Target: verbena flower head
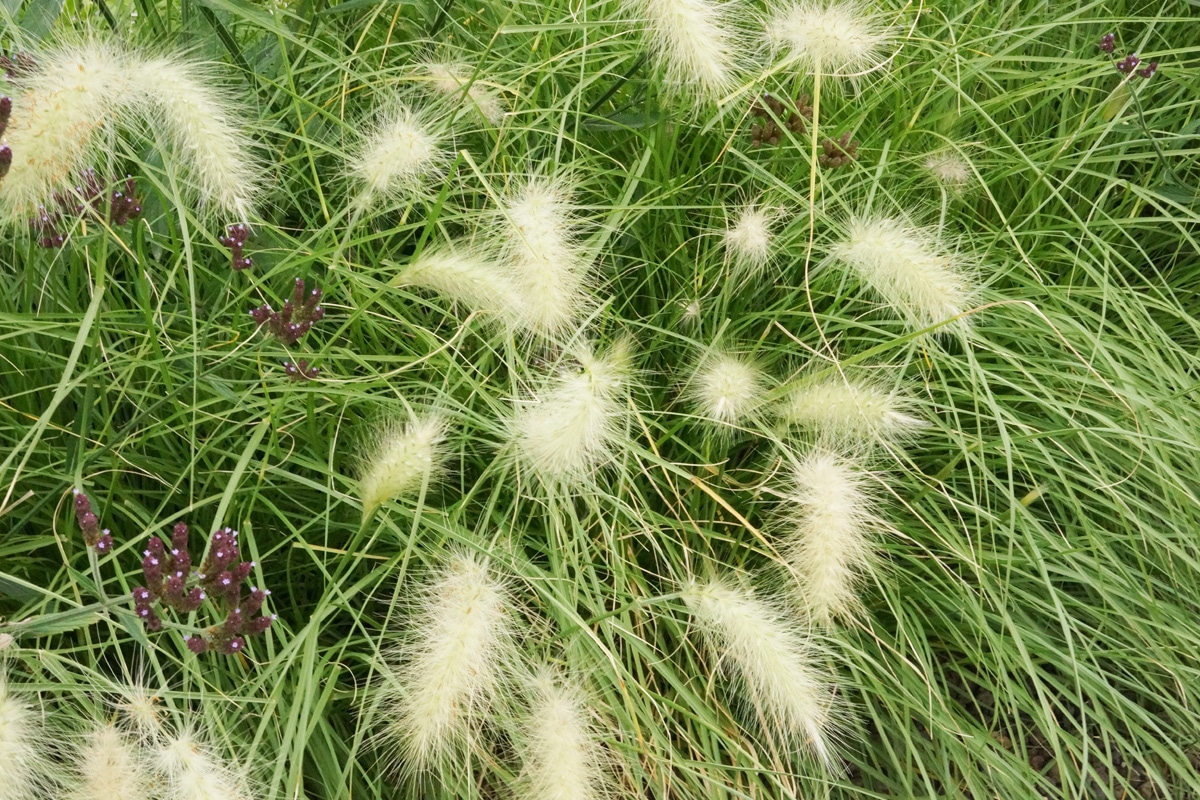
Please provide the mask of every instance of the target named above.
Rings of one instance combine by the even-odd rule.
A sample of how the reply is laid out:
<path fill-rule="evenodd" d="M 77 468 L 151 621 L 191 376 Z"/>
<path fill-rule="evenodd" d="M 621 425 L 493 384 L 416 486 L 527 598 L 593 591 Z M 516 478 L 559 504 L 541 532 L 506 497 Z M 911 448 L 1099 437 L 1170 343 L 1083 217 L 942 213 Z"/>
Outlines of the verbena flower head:
<path fill-rule="evenodd" d="M 39 800 L 49 792 L 47 778 L 48 762 L 45 754 L 49 751 L 47 738 L 40 725 L 35 711 L 28 703 L 11 692 L 4 676 L 0 673 L 0 800 Z"/>
<path fill-rule="evenodd" d="M 421 288 L 434 292 L 474 312 L 484 313 L 509 330 L 527 330 L 529 320 L 523 288 L 512 276 L 511 271 L 477 248 L 467 245 L 443 245 L 429 248 L 408 264 L 392 282 L 392 286 Z"/>
<path fill-rule="evenodd" d="M 503 669 L 512 666 L 519 657 L 514 641 L 508 589 L 491 569 L 486 558 L 459 552 L 422 589 L 417 613 L 408 626 L 410 636 L 393 656 L 384 688 L 388 715 L 384 736 L 398 749 L 400 768 L 410 773 L 449 763 L 449 759 L 462 754 L 480 726 L 500 686 Z"/>
<path fill-rule="evenodd" d="M 170 736 L 158 745 L 154 755 L 157 769 L 166 779 L 167 796 L 179 800 L 250 800 L 251 796 L 244 775 L 231 759 L 219 755 L 193 731 L 185 731 L 179 734 Z"/>
<path fill-rule="evenodd" d="M 627 433 L 627 417 L 624 399 L 630 377 L 629 343 L 621 342 L 599 357 L 586 344 L 576 347 L 575 355 L 578 367 L 567 368 L 535 390 L 533 397 L 521 402 L 508 424 L 508 451 L 518 464 L 549 487 L 577 488 L 585 484 L 594 471 L 613 457 Z"/>
<path fill-rule="evenodd" d="M 892 33 L 877 10 L 870 5 L 853 0 L 799 0 L 778 5 L 767 23 L 767 33 L 777 51 L 783 51 L 797 64 L 807 71 L 824 75 L 854 79 L 879 68 L 886 62 Z"/>
<path fill-rule="evenodd" d="M 778 210 L 751 203 L 738 211 L 724 233 L 724 243 L 727 257 L 737 273 L 754 275 L 760 272 L 769 262 L 773 253 L 774 235 L 771 229 L 778 216 Z"/>
<path fill-rule="evenodd" d="M 871 530 L 875 523 L 875 502 L 869 487 L 869 477 L 847 457 L 819 447 L 805 456 L 792 472 L 792 483 L 785 493 L 785 524 L 788 528 L 785 556 L 788 566 L 798 583 L 800 601 L 814 621 L 828 626 L 835 618 L 848 616 L 858 610 L 857 585 L 872 559 Z"/>
<path fill-rule="evenodd" d="M 846 265 L 886 303 L 901 314 L 911 328 L 921 329 L 952 320 L 960 327 L 968 325 L 967 318 L 960 316 L 970 309 L 977 291 L 965 258 L 953 252 L 940 238 L 936 231 L 918 227 L 898 217 L 862 216 L 853 218 L 845 225 L 844 235 L 831 248 L 829 258 Z"/>
<path fill-rule="evenodd" d="M 738 70 L 735 54 L 738 45 L 735 37 L 730 6 L 722 0 L 625 0 L 626 12 L 636 23 L 645 26 L 648 47 L 665 75 L 669 86 L 691 89 L 702 99 L 718 99 L 735 83 Z"/>
<path fill-rule="evenodd" d="M 685 395 L 690 401 L 695 414 L 705 420 L 724 426 L 738 426 L 744 424 L 760 406 L 767 382 L 764 373 L 752 360 L 729 352 L 712 351 L 701 358 L 686 387 Z"/>
<path fill-rule="evenodd" d="M 540 671 L 533 677 L 528 715 L 519 740 L 522 768 L 520 782 L 523 788 L 522 796 L 531 800 L 596 800 L 608 796 L 602 751 L 590 721 L 584 694 L 578 686 L 547 668 Z"/>
<path fill-rule="evenodd" d="M 73 777 L 70 781 L 71 791 L 65 796 L 70 800 L 146 800 L 151 796 L 152 774 L 140 749 L 130 743 L 116 727 L 109 723 L 93 727 L 77 751 Z"/>
<path fill-rule="evenodd" d="M 913 414 L 913 401 L 898 391 L 886 389 L 875 381 L 857 376 L 833 375 L 827 378 L 801 381 L 784 396 L 779 408 L 779 416 L 784 422 L 806 428 L 821 439 L 851 448 L 903 440 L 917 432 L 928 423 Z"/>
<path fill-rule="evenodd" d="M 784 740 L 799 741 L 828 766 L 835 758 L 831 750 L 831 717 L 833 694 L 828 680 L 819 669 L 811 644 L 798 632 L 799 624 L 774 603 L 757 597 L 749 590 L 726 580 L 718 579 L 704 582 L 693 581 L 682 587 L 682 597 L 711 652 L 713 660 L 729 667 L 749 694 L 749 699 L 774 734 Z"/>
<path fill-rule="evenodd" d="M 445 145 L 445 137 L 434 128 L 433 120 L 401 103 L 393 103 L 380 114 L 361 141 L 350 165 L 352 173 L 363 189 L 363 203 L 377 195 L 416 193 L 447 162 L 449 155 Z"/>
<path fill-rule="evenodd" d="M 493 125 L 499 125 L 504 119 L 506 112 L 504 103 L 499 94 L 487 87 L 467 64 L 448 62 L 427 62 L 422 65 L 422 70 L 428 77 L 429 88 L 447 99 L 456 100 L 464 97 L 486 121 Z"/>
<path fill-rule="evenodd" d="M 570 328 L 589 300 L 584 285 L 590 267 L 576 237 L 577 225 L 571 187 L 563 178 L 535 178 L 522 184 L 504 203 L 504 221 L 499 235 L 504 247 L 504 259 L 512 268 L 514 282 L 520 287 L 527 323 L 532 330 L 549 335 L 562 334 Z"/>
<path fill-rule="evenodd" d="M 947 189 L 954 192 L 960 192 L 969 186 L 976 178 L 969 162 L 957 151 L 951 148 L 947 148 L 928 154 L 923 163 L 924 168 L 932 178 Z"/>
<path fill-rule="evenodd" d="M 413 417 L 404 422 L 389 421 L 376 433 L 364 458 L 364 466 L 359 484 L 359 493 L 365 519 L 384 503 L 391 499 L 418 492 L 423 486 L 436 479 L 444 460 L 444 444 L 447 428 L 445 420 L 437 414 L 430 414 L 423 417 Z"/>

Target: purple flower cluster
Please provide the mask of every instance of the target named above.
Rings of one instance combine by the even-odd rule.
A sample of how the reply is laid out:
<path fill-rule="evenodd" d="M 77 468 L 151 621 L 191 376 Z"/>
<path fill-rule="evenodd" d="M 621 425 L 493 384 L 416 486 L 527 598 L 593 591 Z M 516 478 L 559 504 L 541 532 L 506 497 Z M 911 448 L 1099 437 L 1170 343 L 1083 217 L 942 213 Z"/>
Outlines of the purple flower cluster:
<path fill-rule="evenodd" d="M 0 98 L 0 137 L 2 137 L 5 131 L 12 112 L 12 101 L 10 97 L 5 96 Z M 11 148 L 6 143 L 0 146 L 0 179 L 3 179 L 7 174 L 12 164 L 13 154 Z"/>
<path fill-rule="evenodd" d="M 77 521 L 87 546 L 95 548 L 98 553 L 108 553 L 112 550 L 113 541 L 110 531 L 106 529 L 100 530 L 98 519 L 91 507 L 90 502 L 86 495 L 75 489 L 74 496 L 74 508 Z"/>
<path fill-rule="evenodd" d="M 293 345 L 309 331 L 313 324 L 321 320 L 325 313 L 323 308 L 319 305 L 322 295 L 320 288 L 315 288 L 305 297 L 305 281 L 297 277 L 294 284 L 292 296 L 285 304 L 281 311 L 275 312 L 268 303 L 249 311 L 252 317 L 259 326 L 266 325 L 270 333 L 285 345 Z"/>
<path fill-rule="evenodd" d="M 287 376 L 294 381 L 305 381 L 314 379 L 318 376 L 319 372 L 318 368 L 309 366 L 309 362 L 305 359 L 301 359 L 296 362 L 284 361 L 283 364 Z"/>
<path fill-rule="evenodd" d="M 180 523 L 174 527 L 169 550 L 159 537 L 151 537 L 142 559 L 143 576 L 146 586 L 135 587 L 132 593 L 136 613 L 150 631 L 162 630 L 162 621 L 152 606 L 157 602 L 162 607 L 185 613 L 197 610 L 206 597 L 205 591 L 199 587 L 188 589 L 192 563 L 188 548 L 188 530 L 186 524 Z"/>
<path fill-rule="evenodd" d="M 752 147 L 759 147 L 765 144 L 774 146 L 780 144 L 784 136 L 784 129 L 796 134 L 804 134 L 807 130 L 806 120 L 811 122 L 813 110 L 809 103 L 810 97 L 806 94 L 799 95 L 795 101 L 784 101 L 768 93 L 755 100 L 751 105 L 750 114 L 763 121 L 752 124 L 750 132 Z"/>
<path fill-rule="evenodd" d="M 226 235 L 219 237 L 218 241 L 231 251 L 232 269 L 238 271 L 250 268 L 253 264 L 252 259 L 244 254 L 244 248 L 249 236 L 249 227 L 242 223 L 227 226 Z"/>
<path fill-rule="evenodd" d="M 192 563 L 188 550 L 188 528 L 183 522 L 173 528 L 170 549 L 157 537 L 152 537 L 143 557 L 143 574 L 146 586 L 135 587 L 132 593 L 135 612 L 151 631 L 161 630 L 162 622 L 154 606 L 186 613 L 198 610 L 207 598 L 221 605 L 227 616 L 223 622 L 206 630 L 202 635 L 186 637 L 188 649 L 197 654 L 213 650 L 228 654 L 240 652 L 245 648 L 245 637 L 265 633 L 275 617 L 260 613 L 269 591 L 252 588 L 247 596 L 243 596 L 242 585 L 255 566 L 254 562 L 241 561 L 236 531 L 226 528 L 216 531 L 211 538 L 208 554 L 197 573 L 192 571 Z M 193 578 L 198 585 L 189 586 Z"/>
<path fill-rule="evenodd" d="M 836 139 L 827 138 L 822 141 L 822 152 L 818 157 L 819 166 L 832 169 L 848 165 L 857 159 L 857 152 L 860 144 L 857 140 L 851 141 L 851 134 L 848 130 Z"/>
<path fill-rule="evenodd" d="M 1153 61 L 1140 69 L 1141 60 L 1136 53 L 1132 53 L 1115 62 L 1115 68 L 1124 75 L 1135 74 L 1144 79 L 1150 79 L 1156 72 L 1159 65 L 1157 61 Z M 1115 34 L 1110 32 L 1103 35 L 1099 44 L 1100 51 L 1111 57 L 1115 57 Z"/>
<path fill-rule="evenodd" d="M 40 207 L 38 216 L 31 221 L 31 226 L 40 237 L 39 244 L 45 248 L 60 248 L 65 242 L 64 226 L 68 218 L 91 214 L 97 218 L 106 219 L 111 225 L 123 225 L 138 217 L 142 210 L 140 202 L 135 193 L 136 189 L 134 179 L 128 174 L 123 183 L 123 190 L 117 189 L 107 194 L 107 212 L 104 214 L 105 187 L 94 170 L 89 168 L 82 175 L 82 182 L 70 192 L 59 192 L 54 195 L 53 210 L 49 210 L 44 206 Z"/>

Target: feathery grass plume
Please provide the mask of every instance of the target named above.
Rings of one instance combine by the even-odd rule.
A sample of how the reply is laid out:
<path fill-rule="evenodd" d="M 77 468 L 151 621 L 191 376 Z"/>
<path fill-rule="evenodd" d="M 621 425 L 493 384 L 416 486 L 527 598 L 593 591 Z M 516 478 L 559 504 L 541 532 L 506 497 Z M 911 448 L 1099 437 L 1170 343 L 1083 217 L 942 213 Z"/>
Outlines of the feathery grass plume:
<path fill-rule="evenodd" d="M 350 162 L 351 173 L 364 189 L 359 201 L 364 204 L 376 195 L 416 193 L 450 158 L 444 143 L 444 136 L 436 131 L 432 120 L 403 104 L 393 101 L 386 106 L 369 126 Z"/>
<path fill-rule="evenodd" d="M 825 626 L 858 610 L 857 585 L 873 556 L 869 533 L 875 521 L 875 501 L 868 487 L 868 477 L 847 458 L 825 449 L 818 448 L 807 454 L 792 472 L 793 485 L 784 500 L 793 505 L 784 512 L 790 530 L 784 558 L 799 584 L 801 602 L 813 620 Z"/>
<path fill-rule="evenodd" d="M 922 329 L 951 320 L 970 309 L 975 292 L 967 265 L 942 243 L 936 231 L 917 227 L 900 218 L 865 216 L 851 219 L 846 225 L 844 235 L 831 249 L 829 258 L 847 265 L 889 305 L 901 313 L 911 328 Z M 963 317 L 954 321 L 959 327 L 968 325 L 967 318 Z"/>
<path fill-rule="evenodd" d="M 647 28 L 648 46 L 670 86 L 689 87 L 702 99 L 717 99 L 727 92 L 734 83 L 738 71 L 735 56 L 737 45 L 730 4 L 724 0 L 624 0 L 627 15 Z"/>
<path fill-rule="evenodd" d="M 760 405 L 766 386 L 766 377 L 757 364 L 743 357 L 725 351 L 712 351 L 701 358 L 686 387 L 684 394 L 690 401 L 697 416 L 723 426 L 737 426 L 743 424 Z"/>
<path fill-rule="evenodd" d="M 520 780 L 524 788 L 521 796 L 532 800 L 599 800 L 606 795 L 604 760 L 595 732 L 588 720 L 588 711 L 582 689 L 546 668 L 535 675 L 532 684 L 533 695 L 520 743 L 523 766 Z"/>
<path fill-rule="evenodd" d="M 0 214 L 6 222 L 25 222 L 41 206 L 50 204 L 55 191 L 69 190 L 73 176 L 89 165 L 89 157 L 111 160 L 111 139 L 115 127 L 127 119 L 132 90 L 126 55 L 113 43 L 92 40 L 36 54 L 37 68 L 21 75 L 11 117 L 3 138 L 12 151 L 12 164 L 0 187 Z"/>
<path fill-rule="evenodd" d="M 692 581 L 682 587 L 682 597 L 715 658 L 730 665 L 742 682 L 772 733 L 785 739 L 799 738 L 827 766 L 834 762 L 830 738 L 833 693 L 828 680 L 815 665 L 812 647 L 798 631 L 799 624 L 774 603 L 757 597 L 749 590 L 719 579 L 706 582 Z"/>
<path fill-rule="evenodd" d="M 784 422 L 808 428 L 821 437 L 845 445 L 858 445 L 898 441 L 913 435 L 928 423 L 911 413 L 913 401 L 897 391 L 888 391 L 871 379 L 835 375 L 819 380 L 801 382 L 785 395 L 778 413 Z"/>
<path fill-rule="evenodd" d="M 160 697 L 138 682 L 120 687 L 120 698 L 116 704 L 116 708 L 125 722 L 127 728 L 131 728 L 133 733 L 140 739 L 149 740 L 157 738 L 163 732 L 163 723 L 159 708 Z"/>
<path fill-rule="evenodd" d="M 385 501 L 419 490 L 421 486 L 436 476 L 444 456 L 442 445 L 445 439 L 446 421 L 438 415 L 431 414 L 422 418 L 412 418 L 402 424 L 396 421 L 389 422 L 381 431 L 377 432 L 364 461 L 364 468 L 358 485 L 364 521 Z"/>
<path fill-rule="evenodd" d="M 398 745 L 403 769 L 414 774 L 462 753 L 479 727 L 500 686 L 502 669 L 519 659 L 515 644 L 508 589 L 489 567 L 488 559 L 468 553 L 453 554 L 446 565 L 423 589 L 418 612 L 410 625 L 411 638 L 398 649 L 391 666 L 388 684 L 384 688 L 389 720 L 384 734 Z"/>
<path fill-rule="evenodd" d="M 138 105 L 146 104 L 143 113 L 167 139 L 168 149 L 163 156 L 183 163 L 189 179 L 198 193 L 201 209 L 218 209 L 241 223 L 250 222 L 254 203 L 261 190 L 265 167 L 257 160 L 253 141 L 237 121 L 250 115 L 229 93 L 218 91 L 206 65 L 158 56 L 129 66 L 129 76 L 139 97 Z"/>
<path fill-rule="evenodd" d="M 152 775 L 144 759 L 138 752 L 113 725 L 105 724 L 96 727 L 90 732 L 76 755 L 75 773 L 71 782 L 72 788 L 67 797 L 71 800 L 144 800 L 151 796 Z"/>
<path fill-rule="evenodd" d="M 220 757 L 192 731 L 187 731 L 170 737 L 158 745 L 155 755 L 156 766 L 166 779 L 167 796 L 177 800 L 248 800 L 251 796 L 244 777 L 229 759 Z"/>
<path fill-rule="evenodd" d="M 882 66 L 887 60 L 887 47 L 893 33 L 870 4 L 851 0 L 799 0 L 778 4 L 767 24 L 768 36 L 777 51 L 785 51 L 793 61 L 807 71 L 833 77 L 857 78 Z"/>
<path fill-rule="evenodd" d="M 529 180 L 504 203 L 505 221 L 500 236 L 504 246 L 504 259 L 512 267 L 514 282 L 520 287 L 529 326 L 535 331 L 549 335 L 561 334 L 570 327 L 588 301 L 584 286 L 589 266 L 575 236 L 576 223 L 571 188 L 562 179 L 534 177 Z"/>
<path fill-rule="evenodd" d="M 55 192 L 69 191 L 76 175 L 93 160 L 111 161 L 111 144 L 120 127 L 138 119 L 163 132 L 169 141 L 163 158 L 177 160 L 195 186 L 202 206 L 220 209 L 242 221 L 249 219 L 254 196 L 259 192 L 261 169 L 255 161 L 251 138 L 232 120 L 238 115 L 232 99 L 215 89 L 205 66 L 173 56 L 150 57 L 118 43 L 91 39 L 37 53 L 37 68 L 21 76 L 13 116 L 4 136 L 13 153 L 13 165 L 0 187 L 0 215 L 11 222 L 32 216 L 38 207 L 48 205 Z"/>
<path fill-rule="evenodd" d="M 947 189 L 954 192 L 960 192 L 966 188 L 973 182 L 975 177 L 970 165 L 959 152 L 951 148 L 946 148 L 929 154 L 924 160 L 923 165 L 926 171 L 939 183 Z"/>
<path fill-rule="evenodd" d="M 725 230 L 723 239 L 727 258 L 736 273 L 754 275 L 761 271 L 768 263 L 772 255 L 774 235 L 771 228 L 778 214 L 777 210 L 751 203 L 739 211 L 731 225 Z"/>
<path fill-rule="evenodd" d="M 5 677 L 0 674 L 0 800 L 32 800 L 46 796 L 49 790 L 47 782 L 47 758 L 48 742 L 32 707 L 9 691 Z"/>
<path fill-rule="evenodd" d="M 405 267 L 391 282 L 391 286 L 420 288 L 434 292 L 463 306 L 473 312 L 482 312 L 493 316 L 503 327 L 513 330 L 528 328 L 529 320 L 524 293 L 502 265 L 476 247 L 464 245 L 441 245 L 427 249 Z"/>
<path fill-rule="evenodd" d="M 515 459 L 548 486 L 567 487 L 583 485 L 592 472 L 612 457 L 626 432 L 627 416 L 622 399 L 630 377 L 631 343 L 623 339 L 602 356 L 595 355 L 587 343 L 578 346 L 574 354 L 581 367 L 562 371 L 518 408 L 508 424 L 508 446 Z"/>
<path fill-rule="evenodd" d="M 435 92 L 449 99 L 454 100 L 462 98 L 465 89 L 466 98 L 486 121 L 497 127 L 503 120 L 506 113 L 504 104 L 500 96 L 480 82 L 478 77 L 472 77 L 474 70 L 466 64 L 446 62 L 427 62 L 421 66 L 422 72 L 429 77 L 429 87 Z"/>

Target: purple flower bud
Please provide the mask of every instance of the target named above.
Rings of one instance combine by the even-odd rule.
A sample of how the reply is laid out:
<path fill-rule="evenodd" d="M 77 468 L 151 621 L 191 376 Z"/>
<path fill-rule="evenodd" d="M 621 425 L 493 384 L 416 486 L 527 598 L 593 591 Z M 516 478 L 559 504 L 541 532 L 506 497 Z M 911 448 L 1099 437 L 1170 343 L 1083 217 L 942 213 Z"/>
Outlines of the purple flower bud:
<path fill-rule="evenodd" d="M 1106 33 L 1101 38 L 1099 45 L 1099 49 L 1103 52 L 1107 54 L 1113 53 L 1115 46 L 1115 33 Z"/>
<path fill-rule="evenodd" d="M 208 642 L 199 636 L 185 637 L 185 642 L 187 647 L 193 654 L 200 655 L 207 651 L 209 648 Z"/>
<path fill-rule="evenodd" d="M 103 533 L 96 543 L 96 550 L 100 553 L 107 553 L 111 551 L 113 544 L 113 540 L 111 535 L 106 528 Z"/>
<path fill-rule="evenodd" d="M 1158 66 L 1158 61 L 1153 61 L 1146 67 L 1137 71 L 1137 74 L 1144 79 L 1149 79 L 1156 73 Z"/>
<path fill-rule="evenodd" d="M 270 628 L 272 623 L 276 619 L 276 615 L 261 616 L 251 620 L 247 627 L 247 635 L 260 635 Z"/>
<path fill-rule="evenodd" d="M 224 643 L 221 648 L 222 652 L 228 655 L 243 651 L 245 647 L 245 639 L 239 636 L 231 639 Z"/>

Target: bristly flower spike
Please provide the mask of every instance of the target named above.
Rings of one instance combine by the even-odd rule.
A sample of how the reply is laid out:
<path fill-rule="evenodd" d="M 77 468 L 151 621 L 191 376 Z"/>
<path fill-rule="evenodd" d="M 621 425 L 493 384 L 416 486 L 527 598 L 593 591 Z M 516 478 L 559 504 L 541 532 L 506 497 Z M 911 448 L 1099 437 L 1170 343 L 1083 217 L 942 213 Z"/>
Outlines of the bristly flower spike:
<path fill-rule="evenodd" d="M 379 195 L 410 195 L 418 192 L 448 159 L 443 135 L 435 131 L 432 121 L 424 115 L 400 103 L 394 103 L 381 113 L 361 141 L 350 163 L 351 172 L 364 190 L 360 201 L 364 203 Z"/>
<path fill-rule="evenodd" d="M 38 722 L 37 715 L 31 706 L 11 692 L 4 676 L 0 673 L 0 800 L 36 800 L 48 796 L 50 789 L 47 779 L 49 764 L 45 754 L 49 751 L 47 737 Z"/>
<path fill-rule="evenodd" d="M 829 682 L 816 665 L 812 646 L 798 632 L 798 623 L 774 603 L 757 597 L 749 590 L 717 578 L 706 582 L 694 581 L 683 586 L 681 594 L 715 661 L 727 665 L 741 681 L 771 732 L 785 741 L 794 740 L 803 743 L 827 766 L 834 762 L 830 735 L 833 695 Z"/>
<path fill-rule="evenodd" d="M 921 329 L 952 321 L 960 329 L 970 324 L 964 314 L 969 310 L 978 291 L 973 281 L 967 259 L 947 246 L 935 230 L 914 226 L 903 218 L 865 215 L 850 219 L 845 226 L 845 234 L 831 247 L 829 259 L 846 265 L 886 303 L 899 312 L 913 329 Z"/>
<path fill-rule="evenodd" d="M 624 0 L 628 16 L 646 28 L 649 49 L 660 68 L 665 74 L 668 86 L 693 92 L 704 100 L 719 99 L 735 82 L 738 69 L 735 54 L 739 45 L 734 28 L 732 7 L 722 0 Z"/>
<path fill-rule="evenodd" d="M 887 61 L 887 50 L 893 34 L 878 12 L 869 5 L 852 0 L 797 0 L 778 4 L 767 24 L 768 35 L 777 51 L 783 51 L 800 67 L 811 73 L 854 80 L 881 67 Z"/>
<path fill-rule="evenodd" d="M 800 602 L 812 620 L 822 625 L 829 625 L 837 618 L 848 617 L 860 608 L 856 587 L 874 559 L 870 535 L 876 524 L 875 501 L 868 484 L 869 478 L 851 459 L 824 448 L 817 448 L 806 455 L 793 471 L 791 485 L 785 493 L 784 524 L 790 529 L 785 544 L 785 556 L 789 569 L 797 581 Z"/>
<path fill-rule="evenodd" d="M 445 454 L 444 445 L 447 429 L 446 419 L 437 414 L 430 414 L 423 417 L 414 417 L 402 423 L 394 422 L 387 423 L 368 445 L 368 452 L 364 455 L 359 490 L 363 519 L 368 519 L 381 505 L 389 500 L 419 491 L 421 487 L 436 479 L 442 467 Z"/>
<path fill-rule="evenodd" d="M 503 581 L 497 577 L 485 558 L 461 553 L 453 555 L 443 569 L 425 585 L 420 600 L 420 609 L 410 625 L 411 637 L 394 653 L 383 690 L 390 713 L 384 735 L 397 749 L 402 771 L 413 773 L 449 763 L 448 759 L 463 753 L 480 727 L 500 687 L 502 670 L 520 659 L 515 647 L 510 598 Z"/>

